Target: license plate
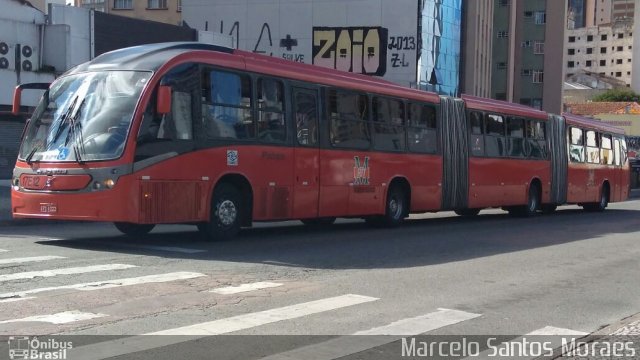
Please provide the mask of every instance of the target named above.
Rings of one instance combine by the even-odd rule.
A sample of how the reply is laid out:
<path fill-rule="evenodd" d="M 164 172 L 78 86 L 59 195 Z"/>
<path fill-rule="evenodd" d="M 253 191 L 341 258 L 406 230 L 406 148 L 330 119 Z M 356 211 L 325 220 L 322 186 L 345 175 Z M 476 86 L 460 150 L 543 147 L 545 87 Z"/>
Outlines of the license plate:
<path fill-rule="evenodd" d="M 40 203 L 40 212 L 46 214 L 52 214 L 57 213 L 57 204 L 53 203 Z"/>
<path fill-rule="evenodd" d="M 31 190 L 41 190 L 45 188 L 47 180 L 46 181 L 47 176 L 35 175 L 22 175 L 20 178 L 20 184 L 23 188 Z"/>

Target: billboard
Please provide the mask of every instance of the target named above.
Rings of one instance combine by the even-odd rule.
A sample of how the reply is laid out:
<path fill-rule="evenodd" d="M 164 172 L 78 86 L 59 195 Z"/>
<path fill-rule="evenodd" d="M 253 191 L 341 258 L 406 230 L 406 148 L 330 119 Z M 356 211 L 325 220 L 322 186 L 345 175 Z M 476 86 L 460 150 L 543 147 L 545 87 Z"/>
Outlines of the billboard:
<path fill-rule="evenodd" d="M 404 86 L 415 84 L 417 78 L 418 26 L 418 0 L 318 0 L 311 1 L 287 0 L 258 2 L 249 0 L 182 0 L 182 17 L 188 26 L 201 30 L 220 32 L 234 37 L 234 47 L 245 50 L 299 62 L 370 75 L 379 76 Z"/>

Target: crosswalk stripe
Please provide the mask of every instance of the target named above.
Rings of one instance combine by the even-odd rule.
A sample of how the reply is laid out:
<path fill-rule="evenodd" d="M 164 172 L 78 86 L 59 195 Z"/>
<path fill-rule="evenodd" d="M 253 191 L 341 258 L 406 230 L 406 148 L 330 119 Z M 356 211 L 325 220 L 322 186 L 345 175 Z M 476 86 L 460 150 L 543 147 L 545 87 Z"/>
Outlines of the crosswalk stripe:
<path fill-rule="evenodd" d="M 151 333 L 145 335 L 191 335 L 189 336 L 137 336 L 73 348 L 69 352 L 70 358 L 75 358 L 88 360 L 97 359 L 103 359 L 167 346 L 194 340 L 208 336 L 226 334 L 259 326 L 297 318 L 379 300 L 378 298 L 349 294 L 341 296 L 314 301 L 253 313 L 246 314 L 224 319 L 173 329 Z"/>
<path fill-rule="evenodd" d="M 341 358 L 367 350 L 388 344 L 407 336 L 415 336 L 447 326 L 480 317 L 481 315 L 461 311 L 445 309 L 438 309 L 438 311 L 421 316 L 402 320 L 383 326 L 364 331 L 357 332 L 352 336 L 343 336 L 321 343 L 303 347 L 286 352 L 266 357 L 261 360 L 290 360 L 294 359 L 317 360 L 325 360 Z"/>
<path fill-rule="evenodd" d="M 277 287 L 284 285 L 280 283 L 266 282 L 255 282 L 257 283 L 244 284 L 237 286 L 233 286 L 218 288 L 214 289 L 209 292 L 211 292 L 223 295 L 228 295 L 247 292 Z"/>
<path fill-rule="evenodd" d="M 42 315 L 26 317 L 25 318 L 0 321 L 0 324 L 14 323 L 19 322 L 45 322 L 55 324 L 64 324 L 108 316 L 109 315 L 98 313 L 90 313 L 82 312 L 76 310 L 72 311 L 68 311 L 54 314 Z"/>
<path fill-rule="evenodd" d="M 546 326 L 546 327 L 536 330 L 527 334 L 527 335 L 532 336 L 583 336 L 588 334 L 588 333 L 580 331 L 568 329 L 554 327 L 550 326 Z"/>
<path fill-rule="evenodd" d="M 8 252 L 10 250 L 0 249 L 0 253 L 4 252 Z"/>
<path fill-rule="evenodd" d="M 15 264 L 31 262 L 41 262 L 51 260 L 60 259 L 64 259 L 67 257 L 57 256 L 40 256 L 36 257 L 32 257 L 16 258 L 4 259 L 0 259 L 0 265 Z"/>
<path fill-rule="evenodd" d="M 108 264 L 106 265 L 98 265 L 70 268 L 65 268 L 49 270 L 26 272 L 10 274 L 0 275 L 0 282 L 14 280 L 32 279 L 38 277 L 51 277 L 59 275 L 68 275 L 104 271 L 117 270 L 121 270 L 138 267 L 134 265 L 122 264 Z"/>
<path fill-rule="evenodd" d="M 201 273 L 185 272 L 173 272 L 175 273 L 158 274 L 138 277 L 109 280 L 52 287 L 40 288 L 18 292 L 0 294 L 0 303 L 30 299 L 34 298 L 26 296 L 39 293 L 64 289 L 68 290 L 91 291 L 119 287 L 152 283 L 159 283 L 203 277 L 207 275 Z"/>

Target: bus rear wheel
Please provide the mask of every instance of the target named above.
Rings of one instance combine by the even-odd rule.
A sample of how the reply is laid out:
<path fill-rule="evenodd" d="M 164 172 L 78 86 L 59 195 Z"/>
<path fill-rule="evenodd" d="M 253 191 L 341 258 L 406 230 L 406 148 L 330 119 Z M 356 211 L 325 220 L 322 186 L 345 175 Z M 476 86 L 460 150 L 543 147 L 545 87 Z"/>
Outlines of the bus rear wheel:
<path fill-rule="evenodd" d="M 530 217 L 536 215 L 538 210 L 540 206 L 540 192 L 538 186 L 532 184 L 529 189 L 527 203 L 525 206 L 520 206 L 509 208 L 510 215 L 521 217 Z"/>
<path fill-rule="evenodd" d="M 327 226 L 333 225 L 335 223 L 336 219 L 335 217 L 326 217 L 324 218 L 304 219 L 300 221 L 305 225 L 312 227 L 316 227 Z"/>
<path fill-rule="evenodd" d="M 208 239 L 216 241 L 223 241 L 228 240 L 237 235 L 240 230 L 240 226 L 243 213 L 242 204 L 242 197 L 238 189 L 234 186 L 228 183 L 224 183 L 217 186 L 213 194 L 210 222 L 198 224 L 198 228 Z"/>
<path fill-rule="evenodd" d="M 602 189 L 601 191 L 600 198 L 599 202 L 595 203 L 590 203 L 583 205 L 584 210 L 585 210 L 589 212 L 601 212 L 605 211 L 608 206 L 609 202 L 609 193 L 608 188 L 605 184 Z"/>
<path fill-rule="evenodd" d="M 155 225 L 153 224 L 137 224 L 120 222 L 113 223 L 117 229 L 124 234 L 128 236 L 141 236 L 147 234 L 154 229 Z"/>
<path fill-rule="evenodd" d="M 409 212 L 407 195 L 406 195 L 404 190 L 399 186 L 394 186 L 388 191 L 385 209 L 385 215 L 366 218 L 365 220 L 367 224 L 376 227 L 397 227 L 401 225 Z"/>
<path fill-rule="evenodd" d="M 480 214 L 481 209 L 457 209 L 459 210 L 455 210 L 455 213 L 460 216 L 467 217 L 474 217 Z"/>

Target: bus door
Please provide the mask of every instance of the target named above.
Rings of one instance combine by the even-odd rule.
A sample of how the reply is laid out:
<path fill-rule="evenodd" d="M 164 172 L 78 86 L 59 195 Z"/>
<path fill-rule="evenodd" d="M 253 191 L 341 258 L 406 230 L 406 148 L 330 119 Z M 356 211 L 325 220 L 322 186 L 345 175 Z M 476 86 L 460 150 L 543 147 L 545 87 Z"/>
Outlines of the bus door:
<path fill-rule="evenodd" d="M 621 143 L 619 138 L 614 138 L 614 164 L 615 168 L 614 172 L 613 187 L 611 190 L 611 201 L 622 201 L 622 188 L 621 184 L 622 170 L 622 154 Z"/>
<path fill-rule="evenodd" d="M 318 216 L 319 202 L 319 177 L 320 173 L 319 132 L 319 110 L 318 103 L 319 95 L 317 89 L 293 86 L 292 93 L 293 117 L 295 121 L 295 134 L 294 171 L 293 218 L 313 218 Z"/>

